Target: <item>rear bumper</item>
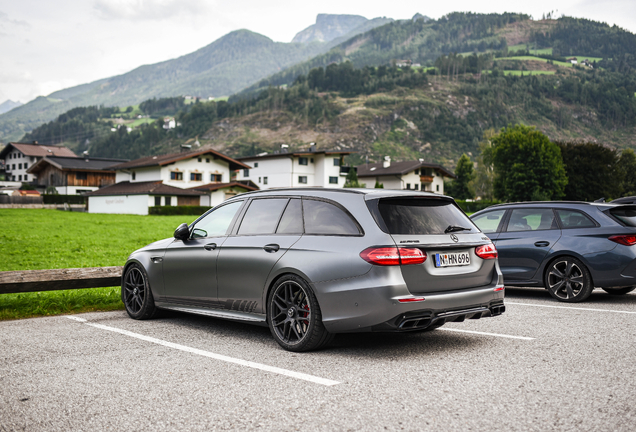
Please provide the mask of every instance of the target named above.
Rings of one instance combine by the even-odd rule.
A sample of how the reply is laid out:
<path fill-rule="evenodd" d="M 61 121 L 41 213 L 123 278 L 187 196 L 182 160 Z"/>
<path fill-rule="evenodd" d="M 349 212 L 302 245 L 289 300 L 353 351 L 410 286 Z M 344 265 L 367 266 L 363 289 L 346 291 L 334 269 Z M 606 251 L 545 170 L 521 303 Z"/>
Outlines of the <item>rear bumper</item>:
<path fill-rule="evenodd" d="M 414 297 L 407 289 L 399 267 L 374 268 L 364 276 L 344 280 L 330 281 L 314 284 L 313 288 L 321 307 L 325 328 L 332 333 L 381 331 L 408 331 L 421 330 L 427 327 L 442 322 L 461 321 L 499 315 L 505 310 L 503 306 L 504 293 L 502 281 L 497 272 L 491 283 L 485 286 L 459 290 L 424 294 L 422 301 L 400 302 L 406 298 Z"/>

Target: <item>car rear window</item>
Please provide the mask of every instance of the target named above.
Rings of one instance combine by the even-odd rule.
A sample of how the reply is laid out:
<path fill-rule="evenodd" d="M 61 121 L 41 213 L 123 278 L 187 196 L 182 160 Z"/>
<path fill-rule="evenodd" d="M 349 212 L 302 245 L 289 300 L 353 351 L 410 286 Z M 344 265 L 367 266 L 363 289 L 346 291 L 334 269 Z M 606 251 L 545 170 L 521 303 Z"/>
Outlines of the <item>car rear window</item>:
<path fill-rule="evenodd" d="M 398 198 L 389 198 L 379 200 L 378 208 L 381 216 L 390 234 L 410 234 L 414 235 L 433 234 L 444 234 L 448 227 L 462 227 L 468 229 L 454 231 L 464 233 L 479 232 L 477 228 L 463 212 L 450 201 L 438 199 L 414 198 L 410 199 Z"/>
<path fill-rule="evenodd" d="M 627 226 L 636 227 L 636 207 L 620 207 L 614 208 L 609 210 L 612 216 L 613 216 Z"/>

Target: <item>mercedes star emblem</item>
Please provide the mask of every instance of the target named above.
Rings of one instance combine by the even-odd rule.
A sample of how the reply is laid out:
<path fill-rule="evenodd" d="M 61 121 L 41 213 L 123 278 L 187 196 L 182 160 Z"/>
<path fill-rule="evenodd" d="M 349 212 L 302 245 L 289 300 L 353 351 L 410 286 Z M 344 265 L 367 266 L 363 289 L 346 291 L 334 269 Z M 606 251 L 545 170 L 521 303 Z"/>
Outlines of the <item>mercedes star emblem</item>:
<path fill-rule="evenodd" d="M 450 236 L 452 240 L 456 243 L 460 240 L 458 238 L 455 234 L 451 234 L 451 236 Z"/>

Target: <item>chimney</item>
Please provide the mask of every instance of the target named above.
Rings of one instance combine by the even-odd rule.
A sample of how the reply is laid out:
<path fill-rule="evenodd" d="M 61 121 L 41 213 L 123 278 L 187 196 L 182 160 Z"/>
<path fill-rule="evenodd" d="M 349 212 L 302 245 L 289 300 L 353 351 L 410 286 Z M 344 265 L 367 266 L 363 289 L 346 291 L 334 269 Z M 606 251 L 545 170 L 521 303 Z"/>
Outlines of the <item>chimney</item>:
<path fill-rule="evenodd" d="M 309 150 L 311 152 L 315 152 L 316 150 L 316 143 L 312 143 L 314 142 L 310 143 Z"/>
<path fill-rule="evenodd" d="M 85 159 L 86 162 L 90 161 L 89 160 L 89 152 L 84 150 L 82 154 Z"/>
<path fill-rule="evenodd" d="M 181 147 L 181 152 L 186 152 L 190 151 L 192 146 L 187 144 L 182 144 Z"/>
<path fill-rule="evenodd" d="M 286 144 L 281 144 L 281 148 L 280 152 L 283 153 L 288 153 L 288 147 L 290 147 Z"/>
<path fill-rule="evenodd" d="M 383 164 L 383 168 L 386 168 L 390 167 L 391 161 L 391 157 L 389 156 L 385 156 L 384 159 Z"/>

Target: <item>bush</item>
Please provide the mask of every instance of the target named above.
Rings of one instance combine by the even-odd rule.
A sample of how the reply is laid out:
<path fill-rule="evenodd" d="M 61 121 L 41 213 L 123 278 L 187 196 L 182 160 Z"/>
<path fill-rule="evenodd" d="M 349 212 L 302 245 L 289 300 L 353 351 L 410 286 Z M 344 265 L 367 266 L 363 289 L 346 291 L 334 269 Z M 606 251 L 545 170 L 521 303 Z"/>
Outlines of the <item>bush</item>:
<path fill-rule="evenodd" d="M 207 211 L 212 207 L 209 206 L 150 206 L 149 209 L 149 215 L 193 215 L 197 216 L 201 215 Z"/>
<path fill-rule="evenodd" d="M 473 213 L 479 211 L 488 207 L 496 204 L 500 204 L 500 201 L 490 201 L 486 200 L 474 201 L 456 200 L 457 203 L 464 212 L 469 213 Z"/>
<path fill-rule="evenodd" d="M 79 195 L 68 195 L 50 194 L 42 195 L 44 204 L 62 204 L 66 203 L 71 204 L 86 204 L 86 197 Z"/>

